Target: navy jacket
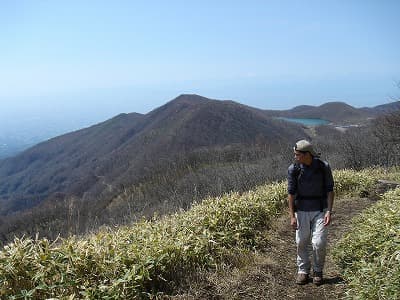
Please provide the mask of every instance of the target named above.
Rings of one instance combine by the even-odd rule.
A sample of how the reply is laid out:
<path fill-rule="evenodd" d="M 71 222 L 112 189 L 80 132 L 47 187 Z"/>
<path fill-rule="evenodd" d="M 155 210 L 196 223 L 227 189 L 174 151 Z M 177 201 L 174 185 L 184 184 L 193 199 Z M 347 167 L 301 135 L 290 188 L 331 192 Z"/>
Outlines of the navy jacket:
<path fill-rule="evenodd" d="M 294 164 L 290 165 L 288 169 L 288 193 L 295 196 L 295 206 L 296 210 L 305 211 L 316 211 L 327 208 L 327 193 L 333 191 L 334 183 L 331 169 L 328 163 L 317 158 L 314 158 L 312 164 L 309 166 L 301 164 L 296 165 L 301 169 L 298 170 Z"/>

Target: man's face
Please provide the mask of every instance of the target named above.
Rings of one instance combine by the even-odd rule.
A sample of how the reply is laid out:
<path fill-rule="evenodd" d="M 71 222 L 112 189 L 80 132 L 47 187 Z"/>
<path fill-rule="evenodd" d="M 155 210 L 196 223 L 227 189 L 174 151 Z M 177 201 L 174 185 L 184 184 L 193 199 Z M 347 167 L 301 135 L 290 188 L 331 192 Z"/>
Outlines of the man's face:
<path fill-rule="evenodd" d="M 302 152 L 298 151 L 295 150 L 294 153 L 294 157 L 297 163 L 303 164 L 307 161 L 306 160 L 307 153 Z"/>

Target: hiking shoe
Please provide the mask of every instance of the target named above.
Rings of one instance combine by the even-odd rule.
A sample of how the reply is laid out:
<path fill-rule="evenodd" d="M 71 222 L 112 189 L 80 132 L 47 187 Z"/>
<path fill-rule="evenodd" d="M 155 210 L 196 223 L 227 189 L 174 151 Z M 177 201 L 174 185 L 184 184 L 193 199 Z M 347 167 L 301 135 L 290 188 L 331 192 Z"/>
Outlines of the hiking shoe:
<path fill-rule="evenodd" d="M 296 279 L 296 284 L 301 285 L 303 285 L 307 283 L 308 281 L 308 274 L 300 273 L 298 273 Z"/>
<path fill-rule="evenodd" d="M 313 283 L 318 286 L 322 284 L 323 282 L 323 277 L 322 272 L 314 272 L 313 275 Z"/>

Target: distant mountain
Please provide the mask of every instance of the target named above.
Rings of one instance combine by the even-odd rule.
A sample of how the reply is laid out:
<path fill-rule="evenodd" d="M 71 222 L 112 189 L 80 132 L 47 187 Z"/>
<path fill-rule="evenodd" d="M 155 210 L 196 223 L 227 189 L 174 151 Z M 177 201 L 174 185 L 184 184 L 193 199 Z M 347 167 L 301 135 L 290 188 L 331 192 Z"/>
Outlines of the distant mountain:
<path fill-rule="evenodd" d="M 330 102 L 317 106 L 301 105 L 288 110 L 266 110 L 265 113 L 269 116 L 293 118 L 314 118 L 327 120 L 337 124 L 360 123 L 365 123 L 365 121 L 383 114 L 392 112 L 400 109 L 400 101 L 395 102 L 370 108 L 356 108 L 343 102 Z"/>
<path fill-rule="evenodd" d="M 275 180 L 285 175 L 283 164 L 292 160 L 291 145 L 300 138 L 310 138 L 321 130 L 309 130 L 305 126 L 280 120 L 276 117 L 311 118 L 321 118 L 335 123 L 360 122 L 396 108 L 396 105 L 381 106 L 371 109 L 358 109 L 341 102 L 333 102 L 318 106 L 300 106 L 284 111 L 262 110 L 237 103 L 231 100 L 223 101 L 210 99 L 196 95 L 182 95 L 146 114 L 133 113 L 120 115 L 90 127 L 56 137 L 41 143 L 15 156 L 0 161 L 0 241 L 10 240 L 14 233 L 31 235 L 37 232 L 45 232 L 54 238 L 61 232 L 65 234 L 86 232 L 104 223 L 113 224 L 121 223 L 121 219 L 131 220 L 144 215 L 150 216 L 157 211 L 172 211 L 177 208 L 188 207 L 194 201 L 232 190 L 243 191 L 268 179 Z M 326 127 L 324 131 L 336 129 Z"/>
<path fill-rule="evenodd" d="M 292 109 L 288 110 L 275 111 L 271 110 L 265 112 L 270 116 L 275 116 L 293 118 L 314 118 L 327 120 L 333 123 L 341 123 L 339 124 L 358 122 L 365 120 L 367 118 L 374 116 L 374 114 L 370 112 L 360 109 L 355 108 L 343 102 L 329 102 L 319 106 L 298 106 Z"/>
<path fill-rule="evenodd" d="M 368 113 L 375 115 L 380 115 L 394 112 L 400 110 L 400 101 L 395 101 L 397 102 L 394 102 L 386 104 L 376 106 L 372 108 L 365 107 L 360 109 Z"/>
<path fill-rule="evenodd" d="M 64 119 L 60 119 L 53 116 L 47 118 L 46 120 L 38 117 L 22 117 L 17 120 L 1 120 L 2 129 L 0 133 L 0 159 L 13 156 L 41 142 L 68 132 L 89 126 L 89 124 L 96 124 L 98 119 L 93 117 L 90 119 L 75 116 Z M 341 102 L 331 102 L 318 107 L 307 105 L 303 105 L 287 110 L 275 110 L 265 111 L 266 115 L 270 117 L 282 116 L 294 118 L 323 118 L 335 123 L 346 124 L 346 123 L 363 122 L 368 118 L 374 118 L 382 114 L 389 113 L 400 109 L 400 101 L 390 103 L 373 107 L 365 107 L 358 109 Z M 320 109 L 326 105 L 328 105 L 328 109 Z M 329 103 L 334 110 L 329 110 Z M 232 101 L 225 101 L 225 103 L 231 102 L 236 103 Z"/>
<path fill-rule="evenodd" d="M 209 149 L 231 145 L 248 145 L 256 143 L 276 144 L 293 142 L 300 136 L 307 136 L 302 127 L 268 117 L 262 111 L 230 101 L 211 100 L 197 95 L 182 95 L 145 115 L 135 113 L 119 115 L 109 120 L 91 127 L 57 137 L 37 145 L 14 157 L 0 161 L 0 214 L 9 214 L 36 206 L 44 201 L 58 200 L 73 197 L 84 198 L 95 203 L 96 199 L 113 198 L 126 187 L 142 181 L 147 169 L 157 161 L 168 160 L 176 156 L 201 149 Z"/>

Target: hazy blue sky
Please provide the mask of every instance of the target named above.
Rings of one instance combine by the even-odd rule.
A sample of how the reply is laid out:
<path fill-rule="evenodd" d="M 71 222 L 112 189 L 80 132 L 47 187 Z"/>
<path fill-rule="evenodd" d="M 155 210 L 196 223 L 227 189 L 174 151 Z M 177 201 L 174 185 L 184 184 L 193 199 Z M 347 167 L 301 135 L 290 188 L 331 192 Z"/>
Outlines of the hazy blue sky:
<path fill-rule="evenodd" d="M 217 99 L 230 99 L 256 107 L 267 109 L 286 109 L 302 104 L 319 105 L 328 101 L 344 101 L 354 106 L 373 106 L 389 102 L 391 97 L 399 96 L 400 91 L 396 85 L 400 80 L 400 1 L 250 1 L 221 0 L 205 1 L 92 1 L 86 0 L 44 1 L 1 0 L 0 5 L 0 83 L 1 119 L 27 117 L 43 118 L 43 114 L 54 114 L 61 118 L 76 117 L 91 120 L 101 120 L 122 112 L 136 112 L 145 113 L 184 93 L 194 93 Z"/>

